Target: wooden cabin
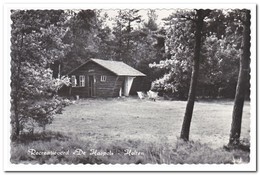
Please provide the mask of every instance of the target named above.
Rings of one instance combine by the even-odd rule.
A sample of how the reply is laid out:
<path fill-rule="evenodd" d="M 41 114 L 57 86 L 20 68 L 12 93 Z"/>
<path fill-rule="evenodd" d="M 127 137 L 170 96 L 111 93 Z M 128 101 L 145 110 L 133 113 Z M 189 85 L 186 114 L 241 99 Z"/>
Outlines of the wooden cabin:
<path fill-rule="evenodd" d="M 90 59 L 90 60 L 76 68 L 67 74 L 71 80 L 71 85 L 69 89 L 69 95 L 77 95 L 81 97 L 109 97 L 128 96 L 134 79 L 137 77 L 142 77 L 146 76 L 146 75 L 124 63 L 121 61 L 115 61 L 96 59 Z"/>

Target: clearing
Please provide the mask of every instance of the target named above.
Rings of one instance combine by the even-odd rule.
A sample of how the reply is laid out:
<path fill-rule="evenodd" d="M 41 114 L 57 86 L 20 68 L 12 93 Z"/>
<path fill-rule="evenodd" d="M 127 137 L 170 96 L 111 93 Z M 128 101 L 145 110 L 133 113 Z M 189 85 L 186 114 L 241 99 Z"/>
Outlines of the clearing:
<path fill-rule="evenodd" d="M 16 163 L 25 163 L 56 164 L 60 163 L 64 164 L 113 164 L 118 163 L 123 164 L 127 163 L 144 164 L 200 164 L 221 164 L 246 163 L 250 161 L 250 152 L 239 150 L 226 151 L 222 146 L 228 143 L 231 122 L 231 118 L 233 102 L 229 101 L 200 101 L 195 103 L 194 113 L 191 126 L 190 138 L 190 142 L 184 142 L 178 138 L 180 133 L 186 102 L 182 101 L 170 101 L 158 100 L 155 102 L 147 99 L 141 100 L 136 97 L 130 97 L 128 98 L 100 99 L 80 99 L 73 104 L 65 108 L 62 114 L 56 115 L 52 124 L 47 126 L 47 131 L 33 134 L 25 135 L 17 142 L 12 143 L 11 155 L 11 162 Z M 245 103 L 242 125 L 242 133 L 241 137 L 247 144 L 250 139 L 250 102 Z M 48 153 L 48 151 L 69 153 L 65 155 L 48 156 L 40 155 L 36 156 L 27 153 L 32 149 L 39 152 Z"/>
<path fill-rule="evenodd" d="M 61 115 L 57 115 L 51 125 L 47 126 L 47 130 L 63 133 L 70 136 L 79 138 L 81 140 L 91 140 L 94 142 L 105 143 L 120 140 L 140 140 L 147 143 L 152 142 L 160 143 L 175 144 L 180 133 L 186 105 L 186 101 L 173 101 L 157 100 L 156 102 L 149 100 L 141 100 L 136 97 L 129 97 L 127 98 L 101 99 L 81 99 L 66 108 Z M 191 125 L 190 140 L 197 141 L 201 143 L 205 143 L 212 148 L 219 148 L 228 143 L 232 115 L 233 101 L 216 100 L 214 101 L 199 101 L 195 103 L 194 111 Z M 250 102 L 245 102 L 242 125 L 241 137 L 250 140 Z"/>

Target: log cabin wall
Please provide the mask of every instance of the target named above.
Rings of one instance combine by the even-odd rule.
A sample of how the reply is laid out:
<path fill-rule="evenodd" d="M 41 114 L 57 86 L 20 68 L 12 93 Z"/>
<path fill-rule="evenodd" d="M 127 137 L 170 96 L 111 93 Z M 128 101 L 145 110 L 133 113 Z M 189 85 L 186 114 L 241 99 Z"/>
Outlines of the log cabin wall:
<path fill-rule="evenodd" d="M 89 62 L 89 63 L 84 65 L 72 72 L 69 76 L 76 75 L 76 76 L 83 75 L 85 76 L 85 87 L 71 87 L 70 91 L 70 95 L 78 95 L 81 97 L 115 97 L 119 95 L 119 91 L 123 83 L 123 81 L 124 77 L 119 77 L 115 74 L 112 72 L 93 62 Z M 94 94 L 91 95 L 90 90 L 89 84 L 90 82 L 89 76 L 93 76 L 94 78 Z M 101 76 L 105 76 L 106 81 L 101 81 Z"/>
<path fill-rule="evenodd" d="M 125 77 L 123 76 L 118 76 L 115 82 L 115 85 L 113 91 L 113 97 L 115 97 L 119 96 L 120 87 L 121 89 L 123 86 L 124 81 Z"/>

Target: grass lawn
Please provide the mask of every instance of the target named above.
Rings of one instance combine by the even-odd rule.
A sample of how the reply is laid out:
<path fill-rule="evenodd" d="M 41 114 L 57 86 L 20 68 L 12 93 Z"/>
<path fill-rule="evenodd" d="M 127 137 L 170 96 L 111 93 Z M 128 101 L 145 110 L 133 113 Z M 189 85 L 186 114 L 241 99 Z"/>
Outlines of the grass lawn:
<path fill-rule="evenodd" d="M 171 101 L 157 100 L 156 102 L 149 100 L 142 100 L 131 97 L 133 98 L 117 99 L 97 99 L 79 100 L 74 104 L 66 108 L 62 115 L 57 115 L 53 123 L 47 127 L 49 130 L 75 135 L 83 139 L 101 140 L 107 142 L 112 140 L 133 139 L 140 139 L 149 142 L 159 142 L 164 141 L 171 143 L 175 143 L 180 134 L 184 114 L 186 105 L 186 101 Z M 196 102 L 191 127 L 190 136 L 190 140 L 206 143 L 213 148 L 221 147 L 228 142 L 231 122 L 233 102 L 229 101 L 215 101 L 211 102 Z M 244 109 L 242 125 L 242 134 L 241 138 L 245 138 L 249 139 L 250 133 L 250 106 L 248 102 L 246 102 Z"/>
<path fill-rule="evenodd" d="M 186 101 L 173 101 L 157 100 L 156 102 L 149 100 L 141 100 L 136 97 L 130 97 L 128 98 L 94 99 L 80 99 L 73 104 L 65 108 L 62 114 L 56 115 L 52 124 L 47 126 L 46 131 L 52 133 L 59 133 L 58 138 L 55 134 L 50 141 L 36 140 L 30 143 L 16 144 L 12 145 L 12 155 L 15 155 L 10 159 L 15 163 L 22 161 L 35 161 L 39 163 L 92 163 L 170 163 L 174 164 L 183 163 L 233 163 L 235 158 L 240 158 L 244 162 L 250 161 L 248 152 L 244 152 L 239 150 L 228 152 L 223 149 L 223 145 L 228 143 L 231 121 L 233 102 L 229 101 L 197 101 L 195 105 L 191 127 L 190 136 L 190 142 L 186 143 L 178 139 L 180 133 L 186 105 Z M 39 150 L 68 150 L 72 151 L 78 148 L 84 150 L 94 149 L 108 152 L 112 150 L 112 152 L 119 153 L 113 156 L 89 156 L 84 158 L 63 156 L 53 158 L 34 157 L 23 154 L 23 152 L 27 152 L 30 147 Z M 242 126 L 241 139 L 245 139 L 250 140 L 250 103 L 246 102 L 244 108 Z M 124 156 L 126 149 L 135 150 L 145 154 L 134 156 Z"/>

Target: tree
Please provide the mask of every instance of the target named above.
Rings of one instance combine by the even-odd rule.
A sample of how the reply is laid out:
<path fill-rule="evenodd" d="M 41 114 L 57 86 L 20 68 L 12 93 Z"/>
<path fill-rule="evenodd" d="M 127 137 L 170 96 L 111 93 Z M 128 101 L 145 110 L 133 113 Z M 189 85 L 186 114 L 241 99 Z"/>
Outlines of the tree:
<path fill-rule="evenodd" d="M 200 59 L 200 69 L 198 81 L 198 86 L 196 92 L 198 98 L 234 98 L 235 94 L 235 89 L 237 82 L 237 76 L 239 68 L 239 56 L 241 51 L 242 33 L 242 26 L 241 26 L 237 16 L 236 10 L 213 10 L 205 20 L 205 24 L 202 31 L 203 32 Z M 193 20 L 188 20 L 184 17 L 192 18 L 195 16 L 194 11 L 186 11 L 180 10 L 165 19 L 165 29 L 166 33 L 165 42 L 165 56 L 151 66 L 165 71 L 165 76 L 159 78 L 153 82 L 154 89 L 162 91 L 166 96 L 170 96 L 175 99 L 186 100 L 188 96 L 189 86 L 192 70 L 192 56 L 194 52 L 194 36 L 195 26 Z"/>
<path fill-rule="evenodd" d="M 203 43 L 202 48 L 199 80 L 197 92 L 197 97 L 202 98 L 234 98 L 235 94 L 235 89 L 237 82 L 237 76 L 239 68 L 239 60 L 238 58 L 240 54 L 240 47 L 238 48 L 235 47 L 238 42 L 234 42 L 233 38 L 239 38 L 241 34 L 231 34 L 235 36 L 228 35 L 222 38 L 218 38 L 215 34 L 211 34 L 211 36 L 206 37 Z"/>
<path fill-rule="evenodd" d="M 250 18 L 251 18 L 250 14 L 250 10 L 243 10 L 243 12 L 241 12 L 243 18 L 243 49 L 242 54 L 240 58 L 240 67 L 239 71 L 237 87 L 236 88 L 236 92 L 233 110 L 232 117 L 232 121 L 230 134 L 229 143 L 228 145 L 232 147 L 240 144 L 241 125 L 242 121 L 242 115 L 245 97 L 246 91 L 248 87 L 250 75 L 250 23 Z"/>
<path fill-rule="evenodd" d="M 93 58 L 97 56 L 98 52 L 98 45 L 96 41 L 97 34 L 96 13 L 94 10 L 83 10 L 77 11 L 73 10 L 69 10 L 64 13 L 69 17 L 68 19 L 64 24 L 68 29 L 67 33 L 66 34 L 63 39 L 64 43 L 71 46 L 71 48 L 62 60 L 61 71 L 63 75 L 67 74 L 70 71 L 76 67 L 84 63 L 90 59 L 88 58 Z"/>
<path fill-rule="evenodd" d="M 133 51 L 131 55 L 132 60 L 136 64 L 132 65 L 137 69 L 146 74 L 146 79 L 140 78 L 136 78 L 132 86 L 133 92 L 139 90 L 144 90 L 148 91 L 151 87 L 151 83 L 156 79 L 160 77 L 164 74 L 164 70 L 156 69 L 150 69 L 150 62 L 157 62 L 161 60 L 161 59 L 165 57 L 164 51 L 165 47 L 165 30 L 159 27 L 156 22 L 157 16 L 154 10 L 148 10 L 147 13 L 148 18 L 147 22 L 142 22 L 142 27 L 136 28 L 134 32 L 136 36 L 132 38 L 134 47 L 132 47 Z M 142 84 L 142 87 L 139 85 Z M 137 87 L 136 89 L 133 87 Z"/>
<path fill-rule="evenodd" d="M 102 10 L 98 10 L 100 11 L 96 11 L 96 17 L 97 15 L 96 22 L 97 30 L 96 32 L 97 34 L 95 38 L 96 38 L 96 42 L 98 47 L 98 52 L 97 57 L 101 59 L 108 60 L 110 60 L 114 58 L 114 51 L 113 53 L 114 43 L 112 37 L 112 31 L 108 25 L 109 22 L 111 22 L 111 19 L 109 19 L 108 15 L 105 11 L 103 15 L 101 14 Z"/>
<path fill-rule="evenodd" d="M 135 32 L 134 28 L 137 24 L 141 22 L 141 16 L 138 14 L 139 10 L 129 9 L 131 10 L 119 10 L 115 20 L 116 21 L 116 25 L 113 29 L 114 41 L 115 45 L 114 43 L 115 60 L 122 61 L 133 66 L 135 63 L 132 57 L 130 56 L 133 54 L 134 50 L 134 38 L 140 34 Z"/>
<path fill-rule="evenodd" d="M 146 23 L 145 21 L 144 26 L 145 27 L 152 31 L 156 31 L 158 30 L 158 26 L 156 22 L 156 21 L 158 17 L 158 15 L 157 15 L 155 10 L 151 9 L 149 10 L 148 10 L 147 14 L 148 18 L 148 22 Z"/>
<path fill-rule="evenodd" d="M 209 11 L 207 10 L 203 10 L 199 9 L 201 10 L 196 10 L 196 16 L 197 18 L 195 22 L 196 26 L 195 37 L 194 56 L 193 60 L 192 73 L 188 98 L 185 114 L 182 126 L 180 138 L 186 141 L 190 140 L 189 139 L 189 135 L 190 127 L 192 116 L 194 105 L 196 93 L 197 82 L 199 74 L 200 55 L 201 45 L 202 31 L 204 19 L 209 13 Z"/>
<path fill-rule="evenodd" d="M 164 60 L 159 62 L 161 64 L 154 64 L 154 66 L 165 68 L 169 70 L 165 75 L 160 83 L 169 82 L 169 84 L 164 84 L 164 87 L 171 89 L 172 92 L 179 91 L 179 89 L 185 89 L 180 87 L 186 85 L 190 70 L 192 69 L 188 99 L 184 118 L 181 133 L 180 138 L 184 140 L 189 140 L 189 133 L 190 127 L 194 104 L 197 84 L 198 79 L 199 75 L 199 68 L 201 52 L 202 35 L 204 19 L 210 12 L 209 10 L 197 10 L 193 11 L 181 10 L 173 14 L 167 19 L 169 27 L 170 35 L 166 35 L 168 39 L 167 44 L 166 50 L 169 54 L 169 59 Z M 195 30 L 195 33 L 192 32 Z M 193 55 L 193 58 L 190 57 Z"/>
<path fill-rule="evenodd" d="M 175 13 L 171 14 L 168 18 L 164 19 L 165 23 L 165 52 L 163 57 L 161 57 L 160 61 L 150 64 L 150 67 L 154 67 L 156 68 L 163 69 L 165 73 L 164 76 L 154 81 L 152 84 L 153 89 L 158 91 L 162 91 L 168 95 L 172 95 L 177 98 L 182 99 L 187 99 L 188 83 L 190 81 L 191 69 L 191 60 L 192 60 L 191 56 L 193 52 L 194 46 L 193 47 L 194 39 L 194 33 L 195 27 L 193 21 L 182 18 L 182 15 L 194 16 L 194 11 L 179 10 Z"/>
<path fill-rule="evenodd" d="M 61 39 L 65 34 L 67 30 L 59 25 L 60 17 L 63 11 L 58 11 L 52 10 L 48 11 L 34 10 L 14 10 L 11 15 L 12 22 L 11 55 L 11 113 L 12 135 L 14 139 L 19 137 L 21 131 L 28 131 L 33 132 L 35 125 L 45 128 L 45 125 L 51 122 L 54 114 L 61 111 L 61 110 L 67 102 L 55 95 L 54 95 L 63 84 L 68 84 L 69 82 L 68 78 L 64 77 L 57 79 L 53 78 L 52 71 L 49 67 L 55 60 L 59 59 L 65 55 L 64 50 L 69 50 L 69 46 L 63 43 Z"/>
<path fill-rule="evenodd" d="M 239 16 L 236 10 L 212 10 L 212 11 L 207 18 L 203 33 L 204 33 L 205 39 L 202 46 L 201 55 L 201 60 L 199 80 L 197 92 L 197 96 L 201 98 L 234 98 L 235 94 L 235 89 L 237 82 L 237 76 L 239 69 L 239 56 L 241 53 L 242 31 L 242 27 L 239 21 L 238 16 Z"/>
<path fill-rule="evenodd" d="M 239 56 L 241 52 L 242 32 L 243 28 L 241 24 L 240 16 L 237 10 L 212 10 L 209 14 L 206 10 L 207 17 L 204 17 L 205 24 L 202 28 L 201 43 L 199 63 L 201 68 L 198 74 L 196 95 L 201 97 L 212 98 L 220 97 L 225 98 L 233 98 L 235 94 L 235 87 L 237 83 L 237 75 L 239 68 Z M 166 57 L 158 63 L 151 64 L 150 67 L 156 67 L 165 70 L 165 73 L 163 77 L 153 82 L 153 85 L 157 87 L 157 91 L 162 89 L 165 93 L 172 93 L 176 98 L 184 97 L 184 100 L 188 93 L 190 77 L 192 73 L 192 65 L 194 71 L 194 60 L 191 56 L 195 53 L 194 43 L 195 43 L 194 33 L 196 25 L 193 21 L 197 21 L 195 11 L 180 10 L 165 19 L 166 29 L 165 49 Z M 186 133 L 188 133 L 190 127 L 191 117 L 183 123 L 186 127 Z M 191 102 L 188 109 L 193 109 L 194 103 Z M 248 89 L 246 89 L 247 96 L 249 93 Z M 188 114 L 186 109 L 185 117 Z M 188 134 L 186 134 L 186 141 Z"/>

